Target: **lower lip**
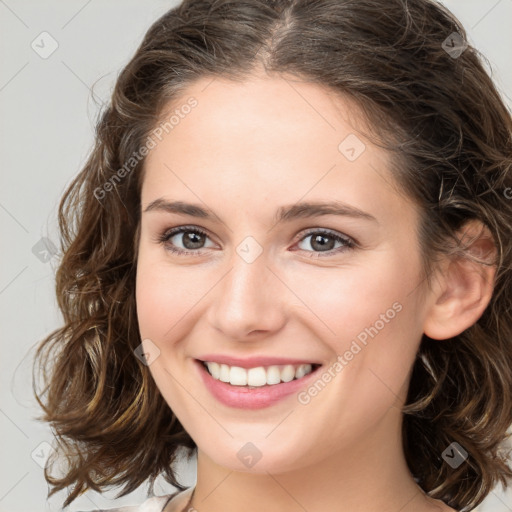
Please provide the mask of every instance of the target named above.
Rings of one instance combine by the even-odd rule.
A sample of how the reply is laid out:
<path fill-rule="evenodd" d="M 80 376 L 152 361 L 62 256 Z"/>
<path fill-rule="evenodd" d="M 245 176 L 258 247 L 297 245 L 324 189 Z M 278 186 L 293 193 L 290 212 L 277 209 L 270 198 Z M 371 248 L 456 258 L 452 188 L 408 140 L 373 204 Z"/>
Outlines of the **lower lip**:
<path fill-rule="evenodd" d="M 227 406 L 246 409 L 260 409 L 273 405 L 288 396 L 298 392 L 304 388 L 312 379 L 316 377 L 320 366 L 307 375 L 299 379 L 295 379 L 289 382 L 272 385 L 251 388 L 243 386 L 236 386 L 214 379 L 200 361 L 194 359 L 194 362 L 204 383 L 207 388 L 217 400 Z"/>

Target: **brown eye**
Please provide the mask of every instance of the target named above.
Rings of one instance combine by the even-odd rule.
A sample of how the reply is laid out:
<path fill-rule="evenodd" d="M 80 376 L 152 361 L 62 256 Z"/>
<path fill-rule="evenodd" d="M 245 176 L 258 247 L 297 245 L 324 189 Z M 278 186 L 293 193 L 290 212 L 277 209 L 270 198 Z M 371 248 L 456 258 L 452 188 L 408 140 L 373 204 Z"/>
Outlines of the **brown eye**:
<path fill-rule="evenodd" d="M 188 227 L 179 227 L 163 233 L 159 240 L 165 247 L 169 251 L 180 254 L 201 254 L 199 250 L 204 248 L 205 241 L 208 239 L 208 235 L 204 232 L 196 228 Z M 178 247 L 180 243 L 184 247 Z"/>
<path fill-rule="evenodd" d="M 305 236 L 301 238 L 300 242 L 302 242 L 308 238 L 312 238 L 306 245 L 314 249 L 314 251 L 308 251 L 307 249 L 301 248 L 301 250 L 312 253 L 309 257 L 320 257 L 333 255 L 353 248 L 357 245 L 349 238 L 329 231 L 321 230 L 311 231 Z M 340 244 L 336 249 L 335 247 L 336 242 Z M 320 253 L 327 253 L 325 255 Z"/>

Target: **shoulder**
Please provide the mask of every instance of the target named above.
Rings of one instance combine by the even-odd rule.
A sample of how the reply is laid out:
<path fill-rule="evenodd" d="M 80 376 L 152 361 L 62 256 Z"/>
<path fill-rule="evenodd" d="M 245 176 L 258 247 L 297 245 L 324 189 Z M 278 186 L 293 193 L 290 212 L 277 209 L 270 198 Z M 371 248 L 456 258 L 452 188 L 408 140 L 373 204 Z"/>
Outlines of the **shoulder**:
<path fill-rule="evenodd" d="M 457 510 L 452 508 L 445 503 L 441 500 L 437 499 L 433 499 L 433 500 L 437 506 L 437 510 L 438 509 L 442 512 L 458 512 Z"/>
<path fill-rule="evenodd" d="M 136 506 L 127 506 L 115 508 L 108 509 L 94 510 L 89 512 L 162 512 L 167 503 L 175 496 L 179 493 L 178 492 L 173 494 L 161 496 L 156 496 L 149 498 L 140 505 Z"/>

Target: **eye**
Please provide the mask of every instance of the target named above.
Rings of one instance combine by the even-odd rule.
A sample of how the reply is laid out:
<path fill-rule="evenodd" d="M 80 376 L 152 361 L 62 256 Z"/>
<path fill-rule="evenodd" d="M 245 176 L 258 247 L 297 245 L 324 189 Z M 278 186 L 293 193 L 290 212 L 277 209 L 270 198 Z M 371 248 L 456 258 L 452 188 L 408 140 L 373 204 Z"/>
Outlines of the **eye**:
<path fill-rule="evenodd" d="M 355 248 L 357 244 L 350 238 L 346 236 L 343 236 L 329 230 L 317 230 L 310 230 L 307 234 L 300 239 L 300 243 L 311 237 L 310 243 L 306 244 L 315 249 L 319 249 L 320 252 L 310 251 L 305 251 L 312 253 L 307 257 L 314 257 L 314 258 L 330 256 Z M 336 242 L 342 245 L 335 249 L 333 248 Z"/>
<path fill-rule="evenodd" d="M 196 249 L 201 249 L 208 235 L 203 231 L 197 228 L 190 226 L 184 226 L 165 231 L 159 236 L 157 241 L 164 244 L 165 248 L 171 252 L 178 254 L 191 255 L 199 255 L 202 253 Z M 180 240 L 184 247 L 185 248 L 176 247 L 176 241 L 172 241 L 173 238 Z"/>
<path fill-rule="evenodd" d="M 173 253 L 183 255 L 201 255 L 205 241 L 209 238 L 206 232 L 193 226 L 181 226 L 165 231 L 157 237 L 156 241 L 163 244 L 167 250 Z M 311 236 L 311 239 L 308 245 L 314 249 L 318 249 L 319 252 L 300 248 L 302 250 L 310 253 L 307 257 L 322 257 L 331 256 L 355 248 L 358 244 L 350 238 L 329 230 L 321 229 L 311 230 L 298 241 L 301 243 Z M 176 246 L 177 242 L 181 240 L 182 248 Z M 336 243 L 341 244 L 336 248 L 334 248 Z"/>

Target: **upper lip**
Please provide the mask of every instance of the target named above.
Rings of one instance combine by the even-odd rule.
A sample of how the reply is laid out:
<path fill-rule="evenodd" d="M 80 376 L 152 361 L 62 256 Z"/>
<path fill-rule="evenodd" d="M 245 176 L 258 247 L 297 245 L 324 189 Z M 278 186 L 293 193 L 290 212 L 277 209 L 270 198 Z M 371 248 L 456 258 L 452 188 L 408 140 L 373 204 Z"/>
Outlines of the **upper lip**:
<path fill-rule="evenodd" d="M 217 354 L 207 354 L 198 358 L 200 361 L 207 362 L 216 362 L 220 364 L 225 364 L 231 366 L 241 367 L 245 369 L 263 366 L 280 365 L 285 365 L 290 364 L 292 365 L 311 364 L 319 365 L 322 364 L 311 360 L 307 360 L 292 358 L 285 358 L 269 356 L 256 356 L 245 358 L 241 358 L 232 356 Z"/>

